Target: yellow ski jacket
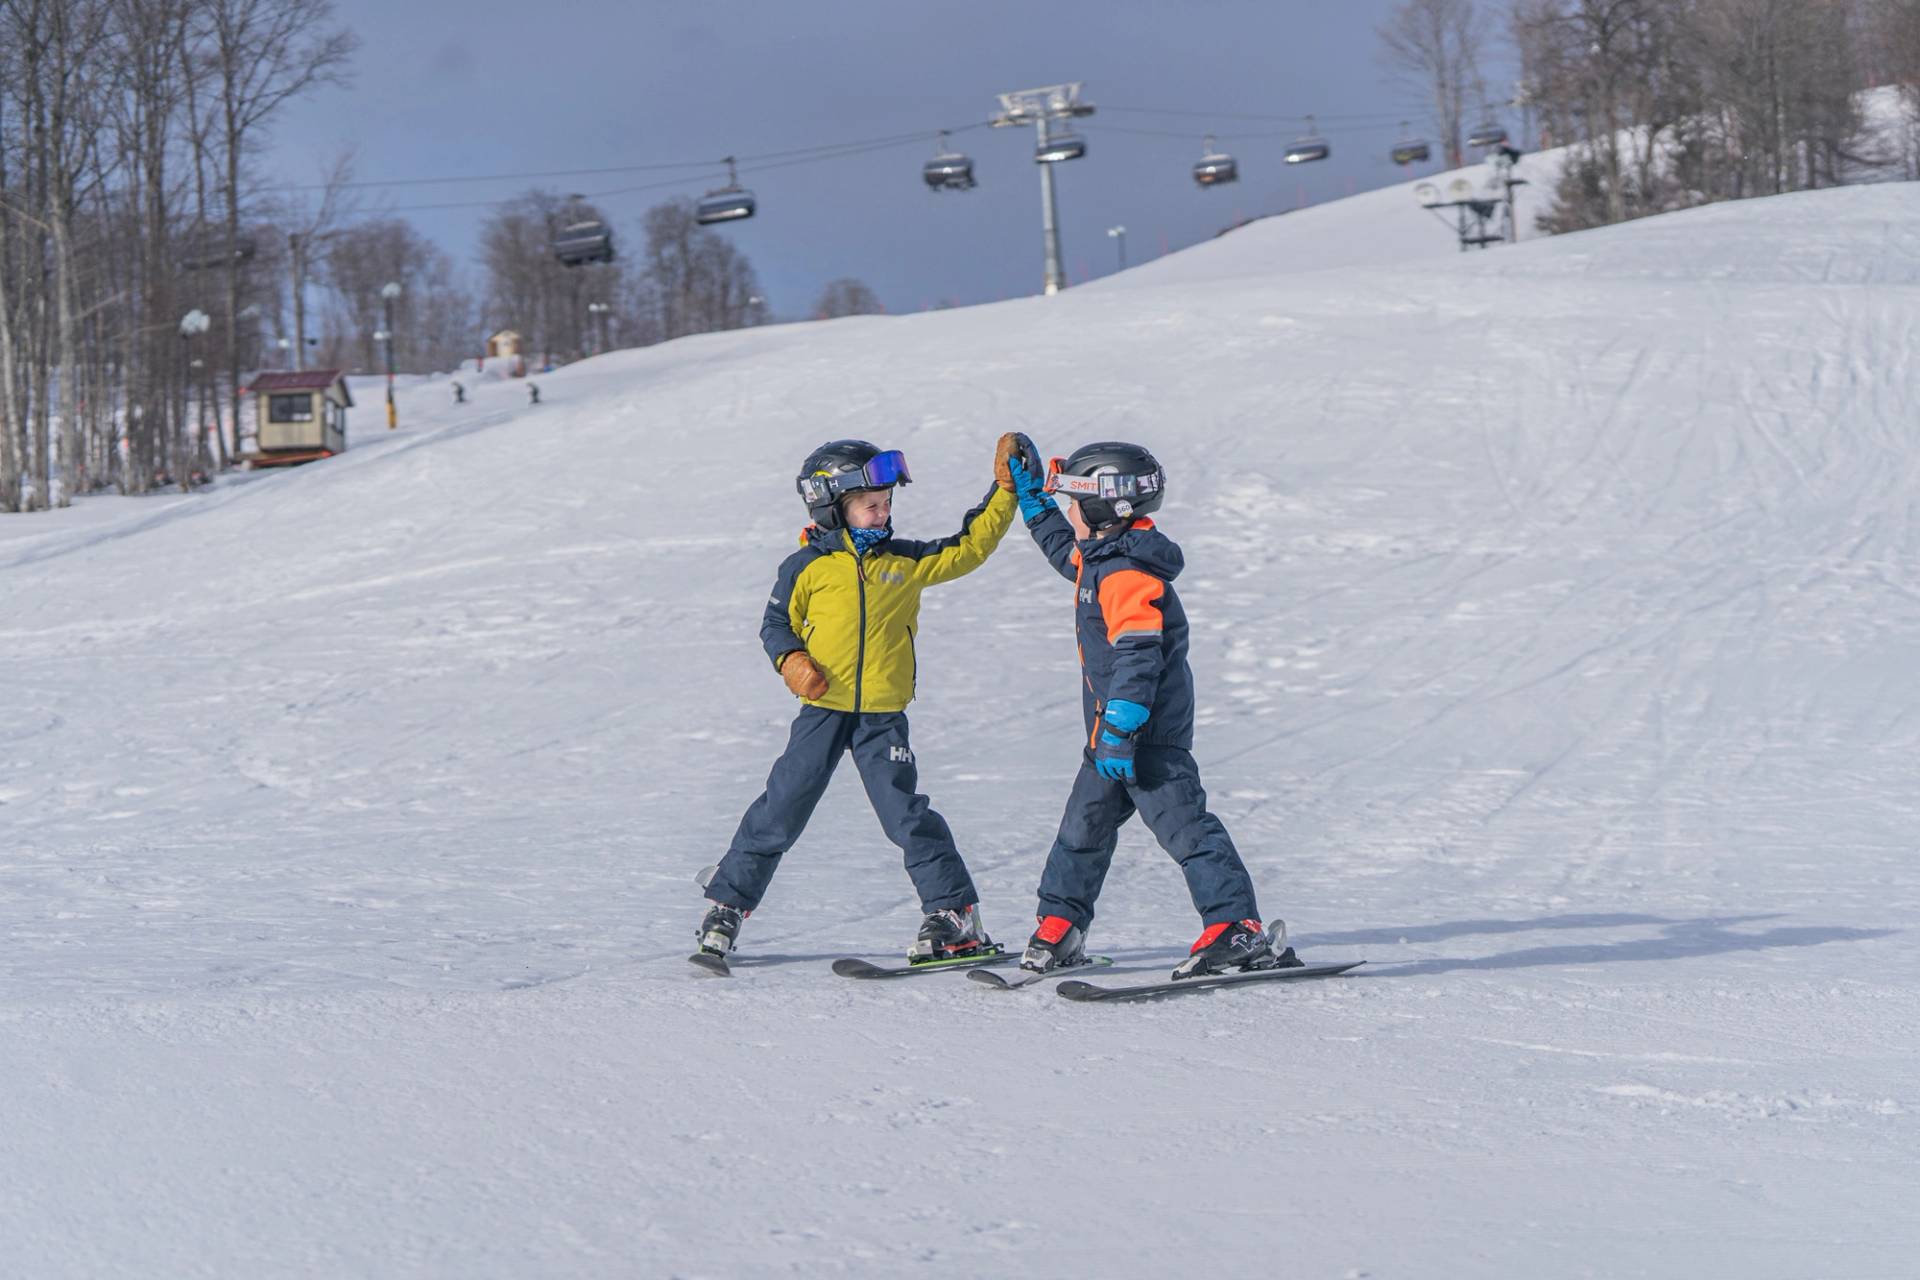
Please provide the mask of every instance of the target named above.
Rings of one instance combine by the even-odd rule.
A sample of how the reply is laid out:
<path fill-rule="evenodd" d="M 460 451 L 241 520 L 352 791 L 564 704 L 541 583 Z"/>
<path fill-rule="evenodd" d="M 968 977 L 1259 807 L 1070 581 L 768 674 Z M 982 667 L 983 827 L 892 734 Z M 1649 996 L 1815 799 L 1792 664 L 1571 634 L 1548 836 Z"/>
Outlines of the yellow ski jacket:
<path fill-rule="evenodd" d="M 807 704 L 832 710 L 881 713 L 901 711 L 914 697 L 917 672 L 914 645 L 921 592 L 927 587 L 961 577 L 984 563 L 1011 526 L 1017 505 L 1014 495 L 996 487 L 964 517 L 958 534 L 927 542 L 890 537 L 858 557 L 845 530 L 826 532 L 810 526 L 802 536 L 802 547 L 782 563 L 761 624 L 761 641 L 777 670 L 787 654 L 804 649 L 829 681 L 825 694 Z"/>

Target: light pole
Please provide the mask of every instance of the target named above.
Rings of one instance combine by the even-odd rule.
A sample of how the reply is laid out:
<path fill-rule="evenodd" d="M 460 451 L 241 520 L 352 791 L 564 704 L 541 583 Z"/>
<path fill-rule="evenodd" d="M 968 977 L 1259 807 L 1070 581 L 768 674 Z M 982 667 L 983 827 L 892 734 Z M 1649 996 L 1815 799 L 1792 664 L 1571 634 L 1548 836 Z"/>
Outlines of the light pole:
<path fill-rule="evenodd" d="M 187 417 L 187 410 L 192 402 L 194 370 L 201 362 L 192 357 L 192 339 L 209 331 L 212 321 L 208 315 L 196 308 L 191 310 L 182 318 L 179 328 L 182 338 L 184 380 L 182 402 L 182 416 Z M 196 453 L 205 449 L 205 443 L 199 418 L 204 414 L 204 396 L 199 412 L 191 415 L 196 442 L 194 447 Z M 187 475 L 190 466 L 183 458 L 182 475 Z"/>
<path fill-rule="evenodd" d="M 393 305 L 402 292 L 402 286 L 397 282 L 388 282 L 381 289 L 385 327 L 384 335 L 386 351 L 386 401 L 389 430 L 397 429 L 397 409 L 395 400 L 394 383 Z"/>
<path fill-rule="evenodd" d="M 1051 122 L 1095 114 L 1093 105 L 1078 102 L 1081 82 L 999 94 L 1002 113 L 990 122 L 996 127 L 1034 124 L 1037 133 L 1036 160 L 1040 167 L 1045 258 L 1043 292 L 1049 296 L 1066 287 L 1059 238 L 1053 164 L 1084 155 L 1085 144 L 1069 131 L 1056 139 L 1051 130 Z"/>
<path fill-rule="evenodd" d="M 1123 224 L 1108 228 L 1106 234 L 1117 241 L 1118 259 L 1118 269 L 1123 271 L 1127 268 L 1126 245 L 1126 228 Z"/>
<path fill-rule="evenodd" d="M 588 304 L 588 312 L 593 316 L 598 339 L 598 346 L 596 354 L 604 354 L 608 348 L 607 317 L 612 305 L 602 302 L 593 302 Z"/>

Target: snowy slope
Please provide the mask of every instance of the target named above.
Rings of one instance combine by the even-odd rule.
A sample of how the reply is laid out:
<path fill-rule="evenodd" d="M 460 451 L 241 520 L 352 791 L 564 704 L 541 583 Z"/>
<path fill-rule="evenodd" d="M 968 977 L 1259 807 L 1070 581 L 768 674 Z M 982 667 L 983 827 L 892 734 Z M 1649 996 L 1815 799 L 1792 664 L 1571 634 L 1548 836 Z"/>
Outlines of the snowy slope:
<path fill-rule="evenodd" d="M 1430 182 L 1444 194 L 1455 181 L 1465 180 L 1481 199 L 1502 199 L 1493 166 L 1484 163 L 1424 175 L 1346 198 L 1262 218 L 1193 246 L 1093 282 L 1081 289 L 1101 290 L 1237 281 L 1253 274 L 1296 275 L 1305 272 L 1443 261 L 1461 255 L 1452 210 L 1426 210 L 1414 196 L 1415 187 Z M 1548 203 L 1565 159 L 1564 147 L 1523 156 L 1513 172 L 1529 184 L 1517 192 L 1515 214 L 1522 240 L 1536 236 L 1535 222 Z"/>
<path fill-rule="evenodd" d="M 1274 273 L 1249 230 L 1163 264 L 1158 280 L 968 310 L 717 335 L 594 360 L 541 379 L 545 405 L 490 382 L 457 411 L 440 383 L 406 387 L 392 438 L 363 410 L 353 451 L 327 464 L 0 540 L 0 927 L 0 1232 L 11 1268 L 31 1276 L 1167 1274 L 1228 1259 L 1304 1276 L 1906 1276 L 1920 1240 L 1920 948 L 1916 948 L 1920 602 L 1910 191 L 1886 186 L 1747 203 L 1430 263 Z M 905 448 L 919 478 L 895 507 L 903 532 L 938 536 L 985 487 L 992 440 L 1014 426 L 1056 451 L 1096 436 L 1137 436 L 1159 451 L 1175 486 L 1161 524 L 1183 543 L 1202 711 L 1197 756 L 1263 895 L 1311 958 L 1368 958 L 1364 977 L 1120 1009 L 985 992 L 953 976 L 856 985 L 827 974 L 831 956 L 897 952 L 918 924 L 906 877 L 844 773 L 747 930 L 748 960 L 730 983 L 689 975 L 695 870 L 718 855 L 779 746 L 792 708 L 754 637 L 767 582 L 800 523 L 790 469 L 820 439 L 855 433 Z M 1070 595 L 1017 533 L 980 574 L 927 595 L 914 722 L 924 781 L 970 855 L 992 929 L 1017 940 L 1077 750 Z M 1164 971 L 1196 930 L 1173 864 L 1135 827 L 1124 835 L 1093 942 L 1129 967 Z"/>
<path fill-rule="evenodd" d="M 1347 198 L 1257 220 L 1212 239 L 1081 287 L 1102 290 L 1243 280 L 1255 275 L 1294 275 L 1311 271 L 1435 263 L 1460 255 L 1453 212 L 1427 210 L 1415 196 L 1415 188 L 1428 182 L 1444 193 L 1464 179 L 1480 199 L 1503 199 L 1495 167 L 1485 162 L 1427 174 Z M 1916 141 L 1909 111 L 1896 87 L 1881 87 L 1858 94 L 1862 128 L 1850 151 L 1860 162 L 1847 166 L 1849 183 L 1902 182 L 1914 172 Z M 1522 241 L 1538 236 L 1537 221 L 1549 206 L 1570 151 L 1562 146 L 1524 153 L 1513 173 L 1527 183 L 1516 192 L 1515 218 Z M 1642 253 L 1642 264 L 1664 264 L 1671 254 Z M 1694 235 L 1683 221 L 1673 235 L 1684 238 Z"/>

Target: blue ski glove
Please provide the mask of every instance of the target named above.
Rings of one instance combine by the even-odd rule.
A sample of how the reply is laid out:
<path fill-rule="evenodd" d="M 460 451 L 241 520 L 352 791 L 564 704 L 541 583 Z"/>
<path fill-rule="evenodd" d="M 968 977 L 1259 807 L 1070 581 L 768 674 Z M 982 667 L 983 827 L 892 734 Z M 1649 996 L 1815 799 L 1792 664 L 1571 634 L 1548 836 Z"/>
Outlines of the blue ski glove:
<path fill-rule="evenodd" d="M 1105 779 L 1132 784 L 1137 782 L 1134 735 L 1130 733 L 1118 733 L 1110 726 L 1103 725 L 1097 733 L 1093 759 L 1096 772 Z"/>
<path fill-rule="evenodd" d="M 1042 479 L 1029 471 L 1018 457 L 1008 459 L 1009 472 L 1014 482 L 1016 495 L 1023 519 L 1029 522 L 1039 518 L 1054 507 L 1052 500 L 1044 491 Z"/>
<path fill-rule="evenodd" d="M 1135 763 L 1135 735 L 1150 717 L 1150 710 L 1143 705 L 1116 698 L 1105 707 L 1102 724 L 1096 736 L 1094 763 L 1097 772 L 1106 779 L 1130 784 L 1138 782 Z"/>

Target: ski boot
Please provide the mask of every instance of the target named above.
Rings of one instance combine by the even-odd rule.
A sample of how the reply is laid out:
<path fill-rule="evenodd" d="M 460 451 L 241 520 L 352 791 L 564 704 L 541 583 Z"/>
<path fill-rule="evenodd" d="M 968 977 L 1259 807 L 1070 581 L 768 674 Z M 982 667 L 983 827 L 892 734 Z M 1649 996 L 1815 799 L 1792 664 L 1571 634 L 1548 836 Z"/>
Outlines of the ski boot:
<path fill-rule="evenodd" d="M 1084 932 L 1062 916 L 1046 916 L 1037 919 L 1037 927 L 1022 956 L 1019 968 L 1032 972 L 1043 973 L 1084 963 Z"/>
<path fill-rule="evenodd" d="M 711 903 L 697 934 L 700 953 L 724 958 L 733 951 L 744 920 L 750 914 L 728 904 Z"/>
<path fill-rule="evenodd" d="M 962 908 L 937 910 L 927 913 L 915 942 L 907 953 L 908 961 L 917 964 L 948 959 L 979 952 L 992 946 L 991 939 L 984 933 L 976 903 Z"/>
<path fill-rule="evenodd" d="M 1174 969 L 1172 976 L 1175 980 L 1239 971 L 1298 966 L 1302 964 L 1286 941 L 1285 922 L 1275 920 L 1271 931 L 1264 929 L 1259 921 L 1250 919 L 1208 926 L 1192 946 L 1189 957 Z"/>

